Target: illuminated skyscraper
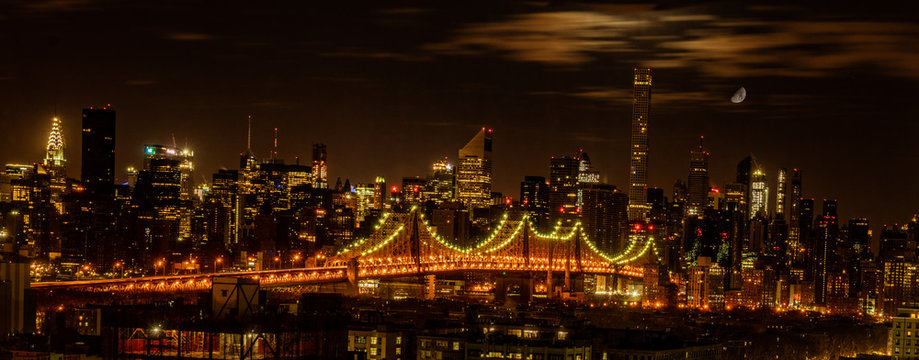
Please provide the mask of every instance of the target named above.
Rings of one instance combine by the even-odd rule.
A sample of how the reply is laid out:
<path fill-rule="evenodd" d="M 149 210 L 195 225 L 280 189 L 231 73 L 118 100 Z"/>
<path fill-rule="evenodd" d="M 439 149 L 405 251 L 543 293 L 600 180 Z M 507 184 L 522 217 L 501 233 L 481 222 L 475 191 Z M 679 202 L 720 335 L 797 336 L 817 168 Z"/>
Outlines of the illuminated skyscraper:
<path fill-rule="evenodd" d="M 135 214 L 140 236 L 137 240 L 139 248 L 143 250 L 146 256 L 161 257 L 179 253 L 179 245 L 189 246 L 187 239 L 188 235 L 185 218 L 189 203 L 181 201 L 182 183 L 181 157 L 178 150 L 172 147 L 160 145 L 145 145 L 144 150 L 144 168 L 139 172 L 131 203 L 135 210 Z"/>
<path fill-rule="evenodd" d="M 785 216 L 785 207 L 787 203 L 786 193 L 787 177 L 787 170 L 784 168 L 780 168 L 778 172 L 776 183 L 777 186 L 776 191 L 776 212 L 776 217 L 781 218 L 784 220 Z"/>
<path fill-rule="evenodd" d="M 573 216 L 577 216 L 578 204 L 578 172 L 580 164 L 580 159 L 576 157 L 563 156 L 561 157 L 551 157 L 550 162 L 549 199 L 549 208 L 553 218 L 558 218 L 566 215 Z"/>
<path fill-rule="evenodd" d="M 453 200 L 454 196 L 454 170 L 453 165 L 449 163 L 445 156 L 445 158 L 437 161 L 433 163 L 431 175 L 428 178 L 425 187 L 425 199 L 434 201 L 437 205 Z"/>
<path fill-rule="evenodd" d="M 626 205 L 626 196 L 617 190 L 614 186 L 606 184 L 584 184 L 582 190 L 583 202 L 580 217 L 588 237 L 599 249 L 607 254 L 615 254 L 623 249 L 623 245 L 629 232 Z"/>
<path fill-rule="evenodd" d="M 46 153 L 43 164 L 54 173 L 62 172 L 65 167 L 64 144 L 62 132 L 62 124 L 58 117 L 53 117 L 51 131 L 50 131 L 48 143 L 46 149 Z"/>
<path fill-rule="evenodd" d="M 578 183 L 583 185 L 584 184 L 596 184 L 600 183 L 600 173 L 592 168 L 590 159 L 587 153 L 581 150 L 578 155 L 579 160 L 578 177 Z"/>
<path fill-rule="evenodd" d="M 803 196 L 802 192 L 801 173 L 800 169 L 793 169 L 791 177 L 788 181 L 788 227 L 788 243 L 789 259 L 794 260 L 796 255 L 802 254 L 805 247 L 801 240 L 800 223 L 800 202 Z"/>
<path fill-rule="evenodd" d="M 425 202 L 425 188 L 428 181 L 424 178 L 419 177 L 403 177 L 402 182 L 402 189 L 401 197 L 406 204 L 419 204 Z"/>
<path fill-rule="evenodd" d="M 700 216 L 708 204 L 708 194 L 710 187 L 709 172 L 709 153 L 703 149 L 703 137 L 700 137 L 700 141 L 698 149 L 692 150 L 690 154 L 690 166 L 688 180 L 688 201 L 687 212 L 689 216 Z"/>
<path fill-rule="evenodd" d="M 548 216 L 550 211 L 549 206 L 548 185 L 545 177 L 539 176 L 526 176 L 520 185 L 520 202 L 523 209 L 532 213 L 532 218 L 538 226 L 548 226 L 550 223 Z"/>
<path fill-rule="evenodd" d="M 631 128 L 630 157 L 629 216 L 630 220 L 644 220 L 648 209 L 646 194 L 648 170 L 648 130 L 649 110 L 651 101 L 652 79 L 651 69 L 641 69 L 635 68 L 633 82 L 633 108 Z"/>
<path fill-rule="evenodd" d="M 492 147 L 491 129 L 482 128 L 459 152 L 456 174 L 456 198 L 468 208 L 488 207 L 490 203 L 492 183 L 491 155 Z"/>
<path fill-rule="evenodd" d="M 761 169 L 758 168 L 752 171 L 750 186 L 750 212 L 751 218 L 758 214 L 766 217 L 768 206 L 768 187 L 765 172 Z"/>
<path fill-rule="evenodd" d="M 386 180 L 381 176 L 377 176 L 374 183 L 373 192 L 373 209 L 380 210 L 386 209 L 387 205 L 387 193 Z"/>
<path fill-rule="evenodd" d="M 326 145 L 319 143 L 321 144 L 314 144 L 313 149 L 313 154 L 312 177 L 313 187 L 319 189 L 324 189 L 328 188 L 327 159 Z"/>
<path fill-rule="evenodd" d="M 81 175 L 83 184 L 92 194 L 114 196 L 115 150 L 115 140 L 116 112 L 108 107 L 104 107 L 100 109 L 95 108 L 83 109 L 82 114 L 82 152 Z"/>

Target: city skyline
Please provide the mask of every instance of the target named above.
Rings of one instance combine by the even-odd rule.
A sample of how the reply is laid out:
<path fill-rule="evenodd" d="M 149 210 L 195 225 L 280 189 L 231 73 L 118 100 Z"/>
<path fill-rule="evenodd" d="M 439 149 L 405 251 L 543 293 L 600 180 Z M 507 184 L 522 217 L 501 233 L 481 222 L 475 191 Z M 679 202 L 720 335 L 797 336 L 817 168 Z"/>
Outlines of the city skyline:
<path fill-rule="evenodd" d="M 304 155 L 298 154 L 290 158 L 284 156 L 284 150 L 275 153 L 275 139 L 277 128 L 272 128 L 272 138 L 269 139 L 271 145 L 264 152 L 266 156 L 260 156 L 258 152 L 248 148 L 230 156 L 235 158 L 235 162 L 212 169 L 199 166 L 193 172 L 192 181 L 195 186 L 210 184 L 210 176 L 219 170 L 233 169 L 238 168 L 239 155 L 251 152 L 258 161 L 272 161 L 276 159 L 292 164 L 298 161 L 303 164 L 310 165 L 309 154 Z M 171 140 L 138 144 L 135 152 L 122 155 L 116 154 L 115 159 L 117 164 L 128 163 L 121 169 L 116 164 L 114 177 L 116 183 L 127 182 L 131 176 L 129 170 L 142 166 L 145 152 L 149 146 L 172 146 L 172 142 L 176 141 L 174 134 L 170 134 Z M 459 158 L 446 155 L 434 156 L 434 158 L 420 174 L 398 174 L 390 170 L 376 171 L 374 167 L 369 170 L 373 175 L 369 178 L 358 178 L 332 172 L 328 177 L 328 181 L 333 182 L 339 177 L 341 181 L 350 180 L 352 184 L 363 183 L 369 184 L 381 176 L 385 179 L 397 181 L 405 177 L 430 175 L 430 168 L 431 164 L 445 159 L 455 166 Z M 565 156 L 569 153 L 552 154 L 548 157 L 545 166 L 541 169 L 535 170 L 522 174 L 512 174 L 511 188 L 505 189 L 495 187 L 494 183 L 502 183 L 492 176 L 493 191 L 502 193 L 506 197 L 510 197 L 519 200 L 519 184 L 525 176 L 548 176 L 551 169 L 551 160 L 556 157 Z M 842 215 L 841 219 L 856 218 L 867 218 L 872 220 L 872 226 L 876 228 L 896 224 L 906 224 L 913 216 L 906 214 L 900 215 L 896 221 L 884 222 L 875 219 L 875 217 L 862 211 L 845 208 L 840 213 L 851 215 Z M 69 178 L 81 179 L 80 171 L 81 157 L 71 153 L 77 151 L 65 142 L 64 147 L 64 153 L 66 173 Z M 711 182 L 711 187 L 724 191 L 733 183 L 730 179 L 734 177 L 734 173 L 731 168 L 725 169 L 715 169 L 710 166 L 708 171 L 722 172 L 726 174 L 720 183 L 718 177 L 707 176 L 706 180 Z M 67 123 L 57 114 L 49 119 L 52 125 L 48 130 L 55 142 L 59 141 L 58 137 L 62 134 L 61 127 L 67 133 Z M 768 176 L 770 172 L 776 173 L 786 168 L 785 166 L 773 168 L 758 164 L 764 170 L 762 176 L 766 177 L 767 190 L 777 188 L 777 178 Z M 615 169 L 604 169 L 594 167 L 599 174 L 601 182 L 611 184 L 624 192 L 627 186 L 609 181 L 611 173 L 616 173 Z M 768 214 L 776 214 L 776 194 L 767 192 L 766 197 L 768 208 Z M 818 203 L 822 200 L 839 200 L 843 195 L 825 197 L 821 198 L 813 196 L 808 192 L 803 192 L 804 199 L 812 198 Z M 672 184 L 649 184 L 649 188 L 663 188 L 668 199 L 673 190 Z M 248 127 L 252 119 L 251 113 L 247 117 L 246 144 L 244 148 L 251 145 L 251 131 Z M 175 143 L 175 149 L 196 152 L 195 146 Z M 43 158 L 31 161 L 12 161 L 7 164 L 42 164 Z M 315 144 L 299 143 L 297 148 L 305 148 L 312 149 L 316 146 L 325 146 L 321 141 Z M 685 183 L 693 171 L 685 172 L 683 176 L 677 179 Z M 107 104 L 101 108 L 117 110 L 112 104 Z M 688 166 L 693 164 L 691 157 L 684 157 Z M 687 151 L 693 154 L 695 147 L 690 147 Z M 493 136 L 493 129 L 488 128 L 489 136 Z M 796 171 L 803 171 L 809 174 L 808 170 L 795 168 Z M 454 136 L 459 137 L 469 135 L 461 133 Z M 207 152 L 198 150 L 197 156 Z M 120 148 L 125 146 L 120 143 L 115 147 Z M 419 154 L 418 160 L 427 155 Z M 810 185 L 806 191 L 814 191 Z M 133 160 L 123 160 L 124 156 Z M 91 106 L 87 109 L 93 109 L 98 107 Z M 484 131 L 487 127 L 483 127 L 479 132 Z M 48 152 L 46 144 L 44 153 Z M 48 140 L 48 132 L 44 136 Z M 585 151 L 582 147 L 577 151 Z M 389 176 L 381 175 L 388 172 Z"/>

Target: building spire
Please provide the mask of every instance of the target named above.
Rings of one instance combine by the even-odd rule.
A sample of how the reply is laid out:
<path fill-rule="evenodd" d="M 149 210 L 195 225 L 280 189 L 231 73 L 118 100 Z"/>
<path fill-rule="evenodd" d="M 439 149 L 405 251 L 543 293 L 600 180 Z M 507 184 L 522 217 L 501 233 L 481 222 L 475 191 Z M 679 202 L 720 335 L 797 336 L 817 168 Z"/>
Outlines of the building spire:
<path fill-rule="evenodd" d="M 250 113 L 248 116 L 247 135 L 247 152 L 251 154 L 251 121 L 252 117 Z"/>
<path fill-rule="evenodd" d="M 62 125 L 60 119 L 55 116 L 52 120 L 52 125 L 46 150 L 46 156 L 44 162 L 46 165 L 55 166 L 63 166 L 64 160 L 64 143 L 62 133 Z"/>

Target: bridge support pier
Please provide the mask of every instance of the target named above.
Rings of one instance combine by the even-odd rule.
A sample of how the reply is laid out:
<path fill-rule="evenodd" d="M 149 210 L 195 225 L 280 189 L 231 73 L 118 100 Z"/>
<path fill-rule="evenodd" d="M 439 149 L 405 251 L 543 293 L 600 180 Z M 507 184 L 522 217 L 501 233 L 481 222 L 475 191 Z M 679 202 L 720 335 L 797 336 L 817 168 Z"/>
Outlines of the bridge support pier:
<path fill-rule="evenodd" d="M 353 258 L 348 262 L 346 273 L 348 282 L 348 286 L 347 293 L 350 295 L 355 295 L 359 294 L 358 284 L 359 266 L 357 259 Z"/>
<path fill-rule="evenodd" d="M 496 304 L 504 304 L 510 306 L 520 303 L 530 303 L 533 299 L 533 291 L 534 283 L 532 273 L 499 276 L 496 280 L 494 291 L 494 299 Z M 518 291 L 513 298 L 508 296 L 508 289 L 515 286 Z"/>

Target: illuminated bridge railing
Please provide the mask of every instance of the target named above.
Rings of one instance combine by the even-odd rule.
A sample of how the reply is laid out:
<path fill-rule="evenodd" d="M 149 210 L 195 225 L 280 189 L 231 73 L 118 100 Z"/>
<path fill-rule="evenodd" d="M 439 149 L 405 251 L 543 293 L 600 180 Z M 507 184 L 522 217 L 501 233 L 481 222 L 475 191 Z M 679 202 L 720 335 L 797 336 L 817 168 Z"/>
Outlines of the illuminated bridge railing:
<path fill-rule="evenodd" d="M 290 285 L 342 281 L 346 278 L 346 267 L 319 267 L 317 268 L 307 268 L 217 273 L 129 278 L 104 279 L 52 282 L 40 282 L 31 284 L 31 288 L 41 291 L 69 290 L 107 292 L 114 291 L 159 292 L 209 291 L 213 277 L 236 277 L 256 279 L 264 286 Z"/>

